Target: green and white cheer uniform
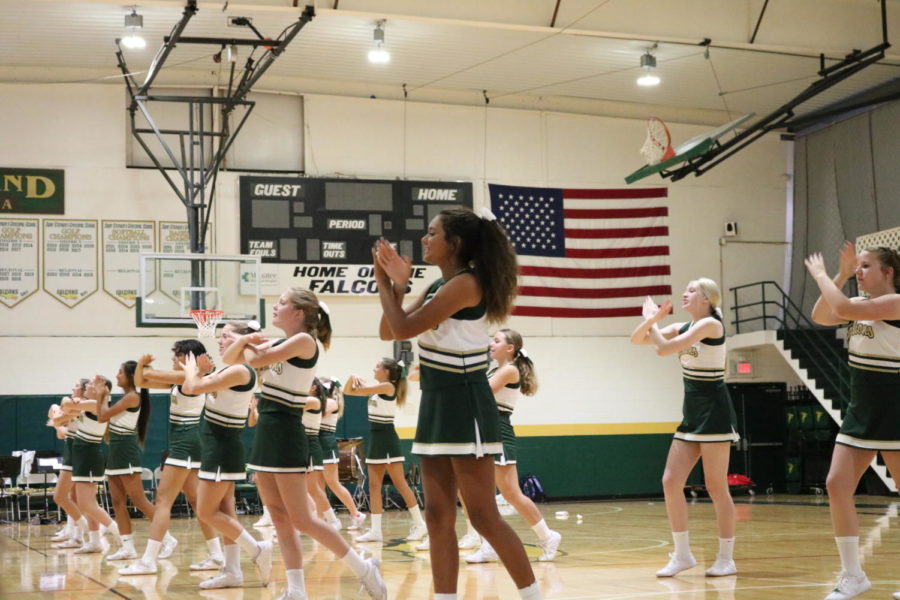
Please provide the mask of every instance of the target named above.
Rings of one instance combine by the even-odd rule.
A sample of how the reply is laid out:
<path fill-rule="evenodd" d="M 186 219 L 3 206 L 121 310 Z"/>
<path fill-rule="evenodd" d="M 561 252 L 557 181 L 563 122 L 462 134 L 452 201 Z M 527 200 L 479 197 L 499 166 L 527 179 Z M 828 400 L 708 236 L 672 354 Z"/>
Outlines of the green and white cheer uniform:
<path fill-rule="evenodd" d="M 169 426 L 169 452 L 164 465 L 190 469 L 199 469 L 201 464 L 201 457 L 200 420 L 206 400 L 206 394 L 192 395 L 184 393 L 179 385 L 174 385 L 171 390 L 170 397 Z"/>
<path fill-rule="evenodd" d="M 107 460 L 105 472 L 107 476 L 129 475 L 143 472 L 141 463 L 142 453 L 136 429 L 141 407 L 139 406 L 127 409 L 109 419 L 109 456 Z"/>
<path fill-rule="evenodd" d="M 319 434 L 319 442 L 322 449 L 324 464 L 339 464 L 339 450 L 336 435 L 336 428 L 339 417 L 338 412 L 336 411 L 323 417 L 321 423 Z"/>
<path fill-rule="evenodd" d="M 478 305 L 460 310 L 434 328 L 419 335 L 418 344 L 420 359 L 420 386 L 422 393 L 415 439 L 412 450 L 414 454 L 424 456 L 475 456 L 496 455 L 502 452 L 498 414 L 492 391 L 487 381 L 489 329 L 483 302 Z M 427 289 L 425 302 L 430 301 L 445 282 L 439 278 Z"/>
<path fill-rule="evenodd" d="M 732 442 L 739 439 L 736 429 L 736 417 L 724 379 L 727 352 L 724 335 L 717 338 L 706 338 L 679 352 L 679 357 L 682 367 L 684 390 L 683 418 L 674 435 L 675 439 L 691 442 Z M 686 332 L 692 323 L 687 323 L 679 330 L 679 334 Z M 720 320 L 716 313 L 713 317 Z"/>
<path fill-rule="evenodd" d="M 258 407 L 259 417 L 248 467 L 257 471 L 277 473 L 306 473 L 309 469 L 309 446 L 301 420 L 304 408 L 315 373 L 319 352 L 317 347 L 315 355 L 308 359 L 293 358 L 270 365 L 264 375 Z M 285 339 L 279 339 L 274 345 L 284 343 Z"/>
<path fill-rule="evenodd" d="M 107 422 L 99 423 L 95 414 L 84 411 L 80 417 L 81 421 L 72 446 L 72 482 L 101 482 L 105 480 L 105 465 L 106 461 L 102 448 L 102 441 L 107 429 Z"/>
<path fill-rule="evenodd" d="M 322 419 L 322 410 L 320 406 L 318 410 L 304 409 L 301 422 L 306 436 L 309 452 L 309 470 L 313 470 L 324 471 L 323 460 L 323 451 L 319 440 L 319 436 Z"/>
<path fill-rule="evenodd" d="M 66 424 L 66 437 L 64 441 L 64 447 L 62 464 L 60 467 L 60 471 L 72 471 L 72 448 L 78 429 L 81 417 L 81 415 L 79 415 Z"/>
<path fill-rule="evenodd" d="M 900 320 L 888 321 L 859 320 L 851 323 L 848 332 L 849 359 L 851 382 L 851 400 L 835 443 L 868 450 L 891 451 L 900 451 Z"/>
<path fill-rule="evenodd" d="M 256 386 L 256 371 L 248 365 L 240 365 L 251 374 L 250 381 L 246 384 L 207 394 L 201 418 L 201 462 L 199 478 L 212 481 L 240 481 L 246 479 L 246 467 L 244 459 L 244 449 L 240 435 L 246 424 L 249 410 L 249 405 Z"/>
<path fill-rule="evenodd" d="M 394 426 L 394 421 L 397 408 L 395 395 L 373 394 L 368 401 L 368 412 L 369 434 L 366 439 L 366 464 L 387 464 L 406 461 L 400 445 L 399 437 Z"/>
<path fill-rule="evenodd" d="M 507 384 L 494 394 L 498 412 L 500 432 L 502 444 L 502 453 L 495 458 L 495 464 L 500 466 L 513 465 L 517 464 L 517 443 L 514 429 L 511 423 L 511 418 L 517 402 L 522 397 L 521 388 L 521 381 L 511 384 Z"/>

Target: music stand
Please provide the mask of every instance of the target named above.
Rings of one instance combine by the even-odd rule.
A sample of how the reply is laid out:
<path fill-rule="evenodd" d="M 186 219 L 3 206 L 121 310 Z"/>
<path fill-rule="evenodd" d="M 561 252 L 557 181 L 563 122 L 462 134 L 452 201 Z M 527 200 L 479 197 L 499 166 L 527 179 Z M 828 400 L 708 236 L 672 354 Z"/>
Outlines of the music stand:
<path fill-rule="evenodd" d="M 14 518 L 18 518 L 18 501 L 17 496 L 10 495 L 6 489 L 5 483 L 8 478 L 10 482 L 10 488 L 14 483 L 16 478 L 20 474 L 22 457 L 20 456 L 0 456 L 0 499 L 7 503 L 7 516 L 10 517 L 10 508 L 9 506 L 10 498 L 14 498 L 14 505 L 15 509 L 12 514 Z M 3 522 L 8 523 L 12 521 L 9 517 Z"/>
<path fill-rule="evenodd" d="M 43 474 L 43 480 L 44 512 L 44 518 L 49 519 L 48 479 L 48 474 L 52 474 L 56 471 L 59 471 L 62 464 L 62 457 L 56 454 L 48 455 L 48 452 L 56 452 L 54 451 L 37 451 L 32 466 L 32 472 L 36 474 Z"/>

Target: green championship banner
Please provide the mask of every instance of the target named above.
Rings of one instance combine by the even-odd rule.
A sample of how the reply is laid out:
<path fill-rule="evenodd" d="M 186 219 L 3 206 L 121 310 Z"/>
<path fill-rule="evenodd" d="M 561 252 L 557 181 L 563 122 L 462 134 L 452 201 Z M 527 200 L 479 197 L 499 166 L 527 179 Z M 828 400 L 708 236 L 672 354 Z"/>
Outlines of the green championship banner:
<path fill-rule="evenodd" d="M 60 214 L 64 214 L 64 170 L 58 169 L 29 169 L 0 167 L 0 213 Z"/>

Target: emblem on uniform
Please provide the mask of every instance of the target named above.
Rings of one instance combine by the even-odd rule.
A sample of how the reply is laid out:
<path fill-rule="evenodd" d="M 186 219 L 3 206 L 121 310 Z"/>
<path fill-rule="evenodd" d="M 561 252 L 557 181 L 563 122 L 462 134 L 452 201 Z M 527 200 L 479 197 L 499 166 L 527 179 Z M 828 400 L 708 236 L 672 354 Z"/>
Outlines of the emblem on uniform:
<path fill-rule="evenodd" d="M 276 374 L 280 375 L 283 373 L 284 367 L 284 363 L 282 362 L 278 362 L 271 365 L 270 366 L 270 370 L 274 372 Z"/>

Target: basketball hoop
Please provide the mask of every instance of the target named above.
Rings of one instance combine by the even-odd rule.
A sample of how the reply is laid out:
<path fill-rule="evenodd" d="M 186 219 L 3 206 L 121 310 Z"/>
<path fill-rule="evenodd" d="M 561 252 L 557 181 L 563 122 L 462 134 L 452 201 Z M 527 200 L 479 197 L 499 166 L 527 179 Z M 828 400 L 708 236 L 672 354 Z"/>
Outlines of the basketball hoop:
<path fill-rule="evenodd" d="M 198 337 L 203 338 L 215 338 L 215 328 L 222 319 L 224 315 L 224 310 L 200 309 L 190 310 L 190 315 L 193 319 L 198 329 Z"/>
<path fill-rule="evenodd" d="M 650 117 L 648 121 L 647 134 L 643 145 L 640 150 L 641 156 L 646 160 L 648 165 L 655 165 L 676 155 L 671 143 L 671 137 L 668 128 L 662 120 L 656 117 Z"/>

